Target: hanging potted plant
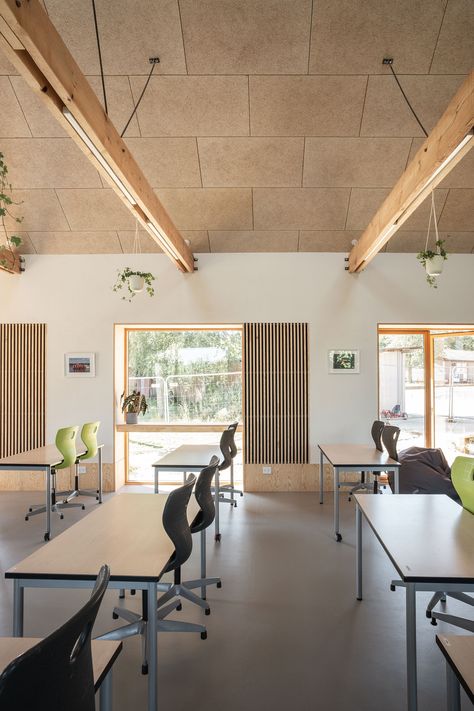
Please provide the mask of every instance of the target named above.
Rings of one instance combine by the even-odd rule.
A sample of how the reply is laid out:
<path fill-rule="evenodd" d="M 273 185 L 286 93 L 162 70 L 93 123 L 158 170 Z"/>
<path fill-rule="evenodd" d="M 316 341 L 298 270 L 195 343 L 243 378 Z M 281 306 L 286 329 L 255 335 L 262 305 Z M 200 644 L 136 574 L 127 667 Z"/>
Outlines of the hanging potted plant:
<path fill-rule="evenodd" d="M 17 235 L 8 235 L 5 222 L 6 217 L 9 216 L 18 223 L 22 222 L 23 218 L 13 216 L 10 211 L 10 205 L 22 204 L 14 201 L 8 193 L 12 191 L 12 187 L 8 180 L 8 169 L 4 159 L 4 155 L 0 152 L 0 214 L 2 229 L 5 241 L 3 244 L 0 237 L 0 266 L 6 269 L 10 269 L 14 265 L 16 256 L 14 249 L 19 247 L 23 240 Z"/>
<path fill-rule="evenodd" d="M 126 289 L 126 294 L 122 296 L 122 299 L 131 302 L 132 298 L 138 293 L 142 292 L 146 287 L 146 291 L 150 297 L 154 296 L 154 289 L 152 283 L 155 279 L 153 273 L 133 270 L 128 267 L 118 271 L 118 277 L 113 289 L 116 292 L 124 288 Z M 140 236 L 138 226 L 138 219 L 136 221 L 133 249 L 133 254 L 137 255 L 141 253 Z"/>
<path fill-rule="evenodd" d="M 128 267 L 118 271 L 118 277 L 112 289 L 117 292 L 124 288 L 127 292 L 122 296 L 122 299 L 131 302 L 132 298 L 142 291 L 146 288 L 146 291 L 151 298 L 155 294 L 152 282 L 156 279 L 152 273 L 133 270 Z"/>
<path fill-rule="evenodd" d="M 148 408 L 145 396 L 137 390 L 133 390 L 128 396 L 122 393 L 120 401 L 121 403 L 121 409 L 125 416 L 125 422 L 128 424 L 137 424 L 139 414 L 145 414 Z"/>
<path fill-rule="evenodd" d="M 417 254 L 417 258 L 421 264 L 425 269 L 427 282 L 432 288 L 437 288 L 436 278 L 442 273 L 445 259 L 447 261 L 448 255 L 444 247 L 444 241 L 439 238 L 433 190 L 431 194 L 432 200 L 425 249 L 421 251 Z M 436 239 L 435 244 L 435 251 L 428 249 L 428 244 L 432 219 L 434 223 Z"/>

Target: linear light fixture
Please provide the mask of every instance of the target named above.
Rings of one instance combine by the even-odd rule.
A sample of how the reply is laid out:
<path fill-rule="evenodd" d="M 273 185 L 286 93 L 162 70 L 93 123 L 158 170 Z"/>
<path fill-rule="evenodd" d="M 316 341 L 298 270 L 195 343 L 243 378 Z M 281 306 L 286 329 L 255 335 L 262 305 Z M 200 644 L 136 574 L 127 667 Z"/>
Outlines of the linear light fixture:
<path fill-rule="evenodd" d="M 431 182 L 433 182 L 436 178 L 456 157 L 462 150 L 474 137 L 474 128 L 465 136 L 451 153 L 432 174 L 423 187 L 423 190 L 427 188 Z"/>
<path fill-rule="evenodd" d="M 370 259 L 382 248 L 385 243 L 392 235 L 398 228 L 396 224 L 392 224 L 381 233 L 378 238 L 374 243 L 369 251 L 366 256 L 366 261 Z"/>
<path fill-rule="evenodd" d="M 174 259 L 179 260 L 179 256 L 169 243 L 165 240 L 163 236 L 159 230 L 155 225 L 155 224 L 147 220 L 146 223 L 151 232 L 156 236 L 163 250 L 170 254 Z"/>
<path fill-rule="evenodd" d="M 106 172 L 130 203 L 133 207 L 137 205 L 136 201 L 129 191 L 105 159 L 88 135 L 83 129 L 74 116 L 66 106 L 63 106 L 62 113 L 68 122 L 73 128 Z"/>

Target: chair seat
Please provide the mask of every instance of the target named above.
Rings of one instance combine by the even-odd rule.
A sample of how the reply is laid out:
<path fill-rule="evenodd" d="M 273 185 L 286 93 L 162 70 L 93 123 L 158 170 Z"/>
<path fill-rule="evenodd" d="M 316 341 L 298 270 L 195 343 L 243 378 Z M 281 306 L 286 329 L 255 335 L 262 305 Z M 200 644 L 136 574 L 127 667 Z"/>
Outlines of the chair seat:
<path fill-rule="evenodd" d="M 118 641 L 102 641 L 92 640 L 92 647 L 93 668 L 94 680 L 94 689 L 97 692 L 112 666 L 122 649 L 122 642 Z M 12 637 L 0 637 L 0 673 L 13 660 L 41 641 L 40 638 Z"/>

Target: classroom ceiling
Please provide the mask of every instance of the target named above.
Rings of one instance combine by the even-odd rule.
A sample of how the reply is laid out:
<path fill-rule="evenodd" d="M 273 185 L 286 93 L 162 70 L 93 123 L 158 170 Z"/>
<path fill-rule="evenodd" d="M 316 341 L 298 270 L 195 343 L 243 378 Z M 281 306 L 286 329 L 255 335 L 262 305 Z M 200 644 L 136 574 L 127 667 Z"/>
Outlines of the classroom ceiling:
<path fill-rule="evenodd" d="M 161 57 L 143 100 L 126 133 L 126 142 L 193 252 L 242 252 L 349 251 L 424 139 L 382 57 L 392 55 L 402 86 L 429 132 L 474 64 L 474 0 L 251 0 L 96 0 L 109 112 L 120 133 L 141 92 L 150 67 L 148 57 Z M 23 253 L 131 253 L 135 230 L 132 216 L 23 80 L 0 53 L 0 151 L 4 153 L 22 216 Z M 450 252 L 474 252 L 474 153 L 473 149 L 435 191 L 440 230 Z M 101 83 L 91 1 L 82 0 L 43 0 L 46 11 L 102 101 Z M 388 252 L 416 252 L 424 247 L 430 207 L 426 201 L 387 244 Z M 142 251 L 161 251 L 147 234 L 143 232 Z"/>

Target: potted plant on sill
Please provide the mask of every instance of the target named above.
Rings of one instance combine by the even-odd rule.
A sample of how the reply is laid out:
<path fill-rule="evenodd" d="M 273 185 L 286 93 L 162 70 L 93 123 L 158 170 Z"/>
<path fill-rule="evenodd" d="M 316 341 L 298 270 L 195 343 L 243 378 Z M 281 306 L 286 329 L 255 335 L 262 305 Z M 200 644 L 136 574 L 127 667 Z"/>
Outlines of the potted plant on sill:
<path fill-rule="evenodd" d="M 142 292 L 146 286 L 146 291 L 150 297 L 154 296 L 154 289 L 152 283 L 155 279 L 154 275 L 152 273 L 133 270 L 127 267 L 118 271 L 118 276 L 116 282 L 113 287 L 113 291 L 117 292 L 124 288 L 126 289 L 126 293 L 122 297 L 122 299 L 131 302 L 132 298 L 138 293 Z"/>
<path fill-rule="evenodd" d="M 0 243 L 0 266 L 8 270 L 14 265 L 16 257 L 14 249 L 19 247 L 23 240 L 17 235 L 8 235 L 5 222 L 6 217 L 9 216 L 18 223 L 22 222 L 23 218 L 12 215 L 10 211 L 10 206 L 21 204 L 14 201 L 8 193 L 12 191 L 12 187 L 8 180 L 8 169 L 4 160 L 4 156 L 0 151 L 0 214 L 2 229 L 5 236 L 5 243 Z"/>
<path fill-rule="evenodd" d="M 137 424 L 139 414 L 145 414 L 148 408 L 145 396 L 137 390 L 133 390 L 128 396 L 122 393 L 120 403 L 121 401 L 121 409 L 125 416 L 125 420 L 126 424 Z"/>
<path fill-rule="evenodd" d="M 436 277 L 442 273 L 444 262 L 449 257 L 444 247 L 444 240 L 438 239 L 435 243 L 436 251 L 425 249 L 417 254 L 417 258 L 426 271 L 426 279 L 428 284 L 433 288 L 437 288 Z"/>

